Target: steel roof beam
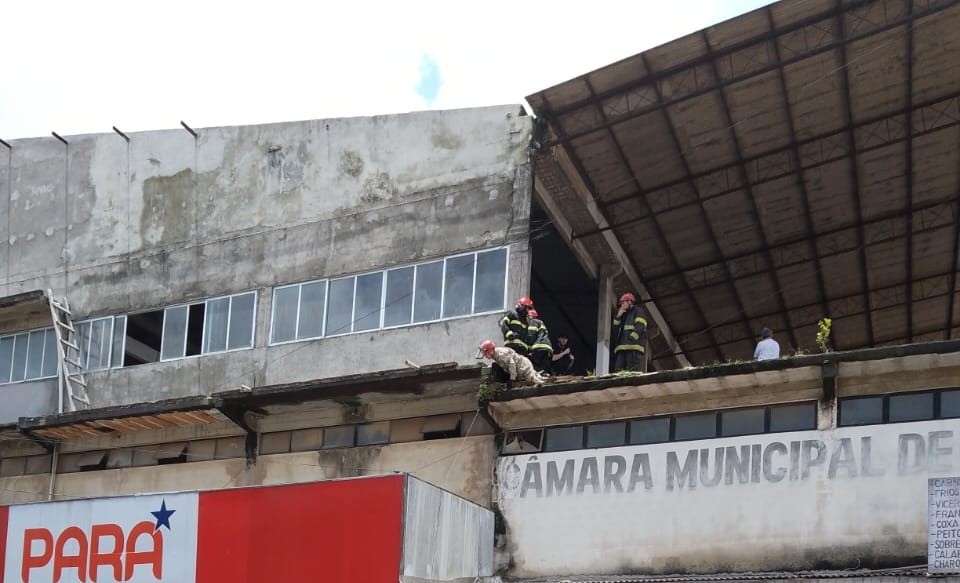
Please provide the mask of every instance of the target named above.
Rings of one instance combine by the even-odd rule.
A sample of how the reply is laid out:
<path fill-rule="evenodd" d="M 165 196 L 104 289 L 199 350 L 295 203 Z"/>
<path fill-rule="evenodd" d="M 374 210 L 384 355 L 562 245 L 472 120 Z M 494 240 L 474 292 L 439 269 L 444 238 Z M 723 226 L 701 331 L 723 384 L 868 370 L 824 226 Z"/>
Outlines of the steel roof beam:
<path fill-rule="evenodd" d="M 742 149 L 730 108 L 724 89 L 720 87 L 718 91 L 724 121 L 730 138 L 733 144 L 735 158 L 747 198 L 749 202 L 750 212 L 764 249 L 764 255 L 768 267 L 767 272 L 770 277 L 780 311 L 786 313 L 786 303 L 778 273 L 769 250 L 769 243 L 756 201 L 755 194 L 750 185 L 746 170 L 744 166 Z M 797 346 L 797 340 L 793 327 L 787 317 L 786 320 L 791 346 Z M 708 56 L 713 54 L 709 39 L 705 31 L 701 31 L 702 37 Z M 711 58 L 710 62 L 712 70 L 716 78 L 720 78 L 719 68 L 715 58 Z M 743 303 L 739 298 L 739 292 L 732 282 L 732 277 L 727 266 L 727 275 L 731 282 L 731 286 L 742 307 Z M 749 331 L 750 327 L 744 312 L 744 321 Z M 794 136 L 791 123 L 790 133 Z M 807 221 L 808 230 L 811 224 Z M 695 191 L 699 200 L 699 192 Z M 692 181 L 690 187 L 695 187 Z"/>
<path fill-rule="evenodd" d="M 914 191 L 912 118 L 913 104 L 913 53 L 914 43 L 913 34 L 914 22 L 912 21 L 906 25 L 905 86 L 907 108 L 908 112 L 905 116 L 905 125 L 907 132 L 906 140 L 905 169 L 905 187 L 906 192 L 905 209 L 907 214 L 906 219 L 906 281 L 912 281 L 913 269 L 913 207 Z M 907 311 L 907 337 L 912 343 L 913 333 L 913 303 L 912 285 L 909 290 L 906 307 Z M 913 14 L 913 2 L 909 1 L 907 6 L 909 16 Z"/>
<path fill-rule="evenodd" d="M 613 231 L 604 231 L 604 238 L 628 278 L 638 293 L 649 314 L 656 324 L 664 340 L 682 367 L 692 366 L 676 339 L 665 318 L 655 301 L 650 295 L 648 289 L 633 265 L 628 254 Z M 561 168 L 564 168 L 574 191 L 584 204 L 594 223 L 599 227 L 608 225 L 608 219 L 597 204 L 593 194 L 595 190 L 589 176 L 574 155 L 568 151 L 568 146 L 564 145 L 560 151 L 554 151 Z"/>
<path fill-rule="evenodd" d="M 871 346 L 875 344 L 875 338 L 873 326 L 870 292 L 866 258 L 864 229 L 860 193 L 859 171 L 856 154 L 854 152 L 849 158 L 849 176 L 851 188 L 851 194 L 854 205 L 859 243 L 858 252 L 859 258 L 861 287 L 864 298 L 866 309 L 865 321 L 868 339 Z M 837 18 L 837 30 L 839 38 L 836 56 L 838 60 L 837 73 L 841 87 L 842 101 L 842 113 L 845 125 L 849 127 L 853 125 L 852 103 L 850 91 L 848 69 L 850 64 L 847 58 L 847 50 L 846 23 L 842 10 Z M 853 131 L 847 131 L 851 153 L 856 151 L 856 139 Z M 842 7 L 844 0 L 836 0 L 836 7 Z"/>

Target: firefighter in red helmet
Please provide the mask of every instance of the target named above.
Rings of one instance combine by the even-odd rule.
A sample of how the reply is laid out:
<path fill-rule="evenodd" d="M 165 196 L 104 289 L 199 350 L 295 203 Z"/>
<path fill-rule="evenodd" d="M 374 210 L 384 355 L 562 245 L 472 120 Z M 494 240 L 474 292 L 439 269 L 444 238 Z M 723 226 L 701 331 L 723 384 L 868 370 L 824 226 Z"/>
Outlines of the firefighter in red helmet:
<path fill-rule="evenodd" d="M 531 382 L 538 385 L 546 380 L 536 371 L 528 358 L 507 347 L 496 347 L 493 341 L 485 340 L 478 349 L 478 357 L 483 357 L 494 361 L 494 380 L 498 382 L 506 382 L 507 388 L 511 388 L 514 381 L 523 382 Z"/>
<path fill-rule="evenodd" d="M 520 355 L 526 356 L 529 354 L 530 346 L 527 341 L 528 327 L 527 319 L 529 310 L 533 309 L 534 305 L 532 300 L 527 297 L 521 297 L 516 303 L 514 308 L 506 312 L 500 321 L 500 327 L 503 334 L 504 342 L 504 346 L 510 348 Z"/>
<path fill-rule="evenodd" d="M 618 310 L 613 322 L 614 357 L 613 372 L 628 371 L 645 372 L 646 367 L 645 348 L 647 333 L 647 321 L 641 307 L 636 304 L 636 299 L 632 293 L 627 292 L 621 295 L 618 304 Z"/>

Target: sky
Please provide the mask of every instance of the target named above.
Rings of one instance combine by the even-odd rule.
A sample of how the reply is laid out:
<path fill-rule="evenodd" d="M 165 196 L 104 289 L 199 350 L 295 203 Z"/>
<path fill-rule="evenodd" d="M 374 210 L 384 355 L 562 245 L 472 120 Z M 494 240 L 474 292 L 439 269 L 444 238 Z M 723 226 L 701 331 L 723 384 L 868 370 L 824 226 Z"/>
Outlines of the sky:
<path fill-rule="evenodd" d="M 236 1 L 202 0 L 165 0 L 161 2 L 99 0 L 35 0 L 5 2 L 0 20 L 0 51 L 4 64 L 0 85 L 0 139 L 107 132 L 113 125 L 126 132 L 178 127 L 180 119 L 196 128 L 521 103 L 527 95 L 769 3 L 769 0 L 609 0 L 530 2 L 495 0 L 471 3 L 435 0 L 316 2 L 300 0 Z"/>

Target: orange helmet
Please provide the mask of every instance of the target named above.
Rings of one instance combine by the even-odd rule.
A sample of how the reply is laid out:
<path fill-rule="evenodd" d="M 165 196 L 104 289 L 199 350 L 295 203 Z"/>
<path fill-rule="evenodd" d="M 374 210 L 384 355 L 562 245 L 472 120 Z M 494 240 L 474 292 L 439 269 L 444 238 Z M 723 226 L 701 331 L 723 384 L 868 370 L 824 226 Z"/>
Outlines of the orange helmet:
<path fill-rule="evenodd" d="M 537 318 L 539 317 L 538 312 L 534 309 L 530 308 L 527 313 L 529 317 L 533 318 Z"/>
<path fill-rule="evenodd" d="M 631 293 L 627 292 L 627 293 L 622 294 L 618 301 L 621 303 L 627 301 L 631 303 L 635 303 L 635 296 Z"/>
<path fill-rule="evenodd" d="M 528 297 L 522 297 L 517 300 L 516 306 L 521 308 L 521 306 L 527 309 L 532 309 L 534 306 L 533 301 Z"/>
<path fill-rule="evenodd" d="M 490 340 L 486 340 L 482 342 L 479 348 L 482 355 L 489 357 L 493 355 L 495 346 L 494 342 Z"/>

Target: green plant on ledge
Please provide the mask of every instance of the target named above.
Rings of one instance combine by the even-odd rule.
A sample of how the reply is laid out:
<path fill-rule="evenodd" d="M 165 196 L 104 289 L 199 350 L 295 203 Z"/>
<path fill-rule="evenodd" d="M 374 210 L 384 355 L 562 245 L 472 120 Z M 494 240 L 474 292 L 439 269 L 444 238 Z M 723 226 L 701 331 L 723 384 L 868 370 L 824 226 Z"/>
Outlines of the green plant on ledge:
<path fill-rule="evenodd" d="M 832 319 L 825 317 L 818 321 L 818 331 L 816 337 L 816 342 L 823 353 L 829 351 L 829 340 L 831 332 Z"/>
<path fill-rule="evenodd" d="M 485 402 L 490 400 L 499 394 L 502 389 L 502 385 L 495 383 L 482 383 L 479 388 L 477 393 L 477 397 L 480 402 Z"/>

